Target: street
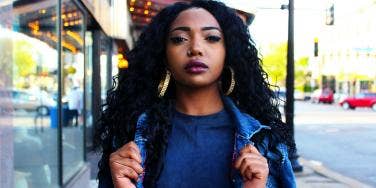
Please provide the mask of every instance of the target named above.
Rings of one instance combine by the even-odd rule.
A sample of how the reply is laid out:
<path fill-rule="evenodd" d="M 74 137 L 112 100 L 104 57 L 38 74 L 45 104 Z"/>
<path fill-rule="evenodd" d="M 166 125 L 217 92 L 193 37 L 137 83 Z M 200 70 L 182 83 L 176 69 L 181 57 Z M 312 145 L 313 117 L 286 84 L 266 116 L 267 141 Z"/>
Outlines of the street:
<path fill-rule="evenodd" d="M 376 113 L 370 109 L 343 110 L 338 104 L 329 105 L 327 104 L 312 104 L 309 102 L 297 101 L 295 104 L 295 137 L 299 155 L 308 160 L 318 161 L 328 168 L 339 173 L 357 180 L 375 187 L 376 185 Z"/>

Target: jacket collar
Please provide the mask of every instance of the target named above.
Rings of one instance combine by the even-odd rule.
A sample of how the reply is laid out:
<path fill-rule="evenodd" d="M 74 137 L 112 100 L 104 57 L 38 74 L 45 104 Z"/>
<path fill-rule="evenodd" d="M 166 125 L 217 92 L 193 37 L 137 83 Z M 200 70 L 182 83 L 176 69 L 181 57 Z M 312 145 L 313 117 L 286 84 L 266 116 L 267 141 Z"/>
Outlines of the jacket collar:
<path fill-rule="evenodd" d="M 226 109 L 233 119 L 236 126 L 236 133 L 240 136 L 245 138 L 246 139 L 250 139 L 253 135 L 257 133 L 263 129 L 271 129 L 269 126 L 263 125 L 257 120 L 251 116 L 245 113 L 242 113 L 234 103 L 232 99 L 226 96 L 223 96 L 222 98 Z"/>

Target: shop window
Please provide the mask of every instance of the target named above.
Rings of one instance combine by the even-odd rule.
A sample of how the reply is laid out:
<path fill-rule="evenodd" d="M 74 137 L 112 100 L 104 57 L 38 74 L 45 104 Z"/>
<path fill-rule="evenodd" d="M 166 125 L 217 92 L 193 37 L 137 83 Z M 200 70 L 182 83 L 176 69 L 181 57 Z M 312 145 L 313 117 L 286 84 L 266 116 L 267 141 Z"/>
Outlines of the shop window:
<path fill-rule="evenodd" d="M 1 1 L 0 6 L 0 109 L 0 162 L 7 165 L 0 165 L 0 187 L 58 187 L 58 176 L 57 107 L 58 78 L 57 23 L 56 9 L 58 1 L 54 0 L 26 1 Z M 3 177 L 13 177 L 12 181 Z M 14 161 L 10 165 L 9 161 Z"/>
<path fill-rule="evenodd" d="M 62 127 L 62 141 L 63 163 L 63 183 L 65 183 L 77 173 L 84 164 L 84 144 L 83 142 L 84 134 L 84 73 L 85 75 L 84 48 L 85 30 L 83 21 L 84 15 L 72 1 L 63 1 L 62 6 L 62 23 L 63 27 L 62 32 L 62 40 L 61 44 L 62 52 L 62 85 Z"/>

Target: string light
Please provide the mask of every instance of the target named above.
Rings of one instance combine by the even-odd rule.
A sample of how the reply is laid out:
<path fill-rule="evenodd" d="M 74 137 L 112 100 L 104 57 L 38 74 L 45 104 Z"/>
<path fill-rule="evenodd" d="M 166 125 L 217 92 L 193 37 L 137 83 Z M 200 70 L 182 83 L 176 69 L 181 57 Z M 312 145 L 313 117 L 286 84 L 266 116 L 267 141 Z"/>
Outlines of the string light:
<path fill-rule="evenodd" d="M 39 21 L 34 21 L 36 22 L 32 22 L 28 23 L 28 25 L 31 29 L 35 30 L 39 30 Z"/>
<path fill-rule="evenodd" d="M 117 55 L 118 59 L 118 68 L 121 69 L 127 69 L 129 65 L 128 61 L 126 60 L 122 54 L 119 54 Z"/>
<path fill-rule="evenodd" d="M 74 45 L 63 40 L 62 42 L 62 46 L 68 49 L 73 53 L 76 53 L 77 51 L 77 49 Z"/>
<path fill-rule="evenodd" d="M 83 40 L 80 34 L 79 33 L 68 30 L 66 34 L 75 40 L 81 45 L 83 45 Z"/>

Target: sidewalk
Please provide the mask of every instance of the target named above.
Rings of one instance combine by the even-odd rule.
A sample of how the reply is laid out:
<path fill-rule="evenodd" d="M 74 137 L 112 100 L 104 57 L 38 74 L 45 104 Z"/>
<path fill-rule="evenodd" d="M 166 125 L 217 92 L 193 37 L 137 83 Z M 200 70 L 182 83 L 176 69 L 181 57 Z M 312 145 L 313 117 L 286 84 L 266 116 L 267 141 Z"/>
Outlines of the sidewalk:
<path fill-rule="evenodd" d="M 309 161 L 299 157 L 299 161 L 304 168 L 303 172 L 295 173 L 298 188 L 371 188 L 371 186 L 362 183 L 358 181 L 348 177 L 342 175 L 338 173 L 328 169 L 319 162 L 317 161 Z"/>
<path fill-rule="evenodd" d="M 304 168 L 303 172 L 295 173 L 298 188 L 371 188 L 371 186 L 362 183 L 358 181 L 348 177 L 342 175 L 338 173 L 328 169 L 321 164 L 320 162 L 316 161 L 310 161 L 299 157 L 299 161 Z M 100 157 L 91 151 L 88 155 L 88 160 L 91 165 L 91 177 L 92 179 L 90 187 L 95 188 L 98 186 L 95 179 L 97 171 L 97 162 Z"/>

